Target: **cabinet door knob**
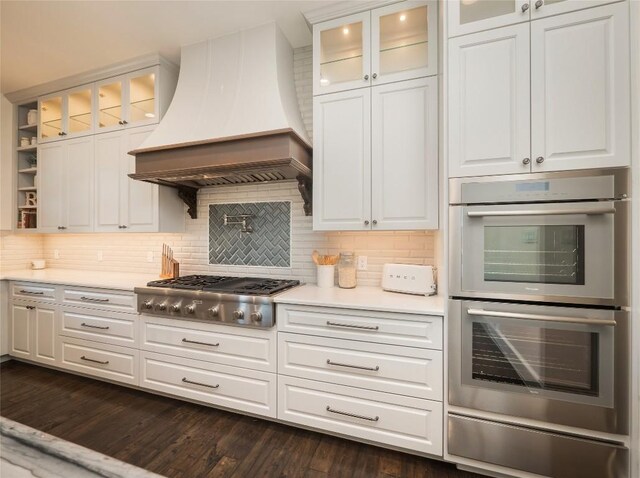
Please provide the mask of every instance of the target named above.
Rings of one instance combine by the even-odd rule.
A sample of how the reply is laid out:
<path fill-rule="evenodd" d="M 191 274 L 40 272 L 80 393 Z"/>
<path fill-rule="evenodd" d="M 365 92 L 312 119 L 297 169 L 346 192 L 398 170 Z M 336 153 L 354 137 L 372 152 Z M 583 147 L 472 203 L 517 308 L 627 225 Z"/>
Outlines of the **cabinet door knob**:
<path fill-rule="evenodd" d="M 544 157 L 540 156 L 536 158 L 536 163 L 540 164 L 544 162 Z"/>
<path fill-rule="evenodd" d="M 364 223 L 365 226 L 368 226 L 370 222 L 368 221 L 370 220 L 365 220 Z"/>
<path fill-rule="evenodd" d="M 526 165 L 530 164 L 530 158 L 524 158 L 522 161 L 523 164 Z"/>
<path fill-rule="evenodd" d="M 123 125 L 124 124 L 122 120 L 121 119 L 118 123 L 118 124 Z"/>
<path fill-rule="evenodd" d="M 128 121 L 124 120 L 122 122 L 123 126 L 124 125 L 128 124 Z"/>
<path fill-rule="evenodd" d="M 544 4 L 543 0 L 537 0 L 535 3 L 535 8 L 538 9 Z"/>
<path fill-rule="evenodd" d="M 522 12 L 524 13 L 529 9 L 529 5 L 528 3 L 524 3 L 521 8 Z"/>
<path fill-rule="evenodd" d="M 365 76 L 364 74 L 364 79 L 365 81 L 369 80 L 369 76 L 367 73 Z"/>
<path fill-rule="evenodd" d="M 378 73 L 373 73 L 372 78 L 375 79 L 376 79 L 378 75 L 376 74 Z"/>
<path fill-rule="evenodd" d="M 377 225 L 378 221 L 374 219 L 372 222 L 372 223 L 374 226 Z"/>

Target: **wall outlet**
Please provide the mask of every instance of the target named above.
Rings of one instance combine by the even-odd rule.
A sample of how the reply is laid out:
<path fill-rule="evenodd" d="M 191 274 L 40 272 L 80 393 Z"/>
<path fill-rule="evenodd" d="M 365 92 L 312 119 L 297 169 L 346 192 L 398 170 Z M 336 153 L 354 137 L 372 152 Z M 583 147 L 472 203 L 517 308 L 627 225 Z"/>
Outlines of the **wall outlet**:
<path fill-rule="evenodd" d="M 103 251 L 99 250 L 97 253 L 97 260 L 99 261 L 103 261 Z"/>
<path fill-rule="evenodd" d="M 152 261 L 153 263 L 154 256 L 153 251 L 148 251 L 147 254 L 147 262 L 151 263 Z"/>
<path fill-rule="evenodd" d="M 59 250 L 55 249 L 57 250 L 54 250 L 54 259 L 60 259 L 60 257 Z"/>
<path fill-rule="evenodd" d="M 364 271 L 366 271 L 368 266 L 368 258 L 369 257 L 361 255 L 357 257 L 357 270 Z"/>

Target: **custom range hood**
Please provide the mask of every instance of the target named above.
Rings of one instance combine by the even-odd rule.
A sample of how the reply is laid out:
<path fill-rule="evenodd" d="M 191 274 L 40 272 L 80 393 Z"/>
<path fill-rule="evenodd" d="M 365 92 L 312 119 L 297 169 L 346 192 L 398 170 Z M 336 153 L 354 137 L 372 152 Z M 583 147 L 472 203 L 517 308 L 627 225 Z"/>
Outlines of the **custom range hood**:
<path fill-rule="evenodd" d="M 183 47 L 181 53 L 181 66 L 177 87 L 169 109 L 156 128 L 140 147 L 129 154 L 135 155 L 135 173 L 129 174 L 131 178 L 177 188 L 180 196 L 189 207 L 189 213 L 192 218 L 197 216 L 196 195 L 198 188 L 210 186 L 296 179 L 305 204 L 305 214 L 311 215 L 311 147 L 300 116 L 293 78 L 293 50 L 275 23 Z"/>

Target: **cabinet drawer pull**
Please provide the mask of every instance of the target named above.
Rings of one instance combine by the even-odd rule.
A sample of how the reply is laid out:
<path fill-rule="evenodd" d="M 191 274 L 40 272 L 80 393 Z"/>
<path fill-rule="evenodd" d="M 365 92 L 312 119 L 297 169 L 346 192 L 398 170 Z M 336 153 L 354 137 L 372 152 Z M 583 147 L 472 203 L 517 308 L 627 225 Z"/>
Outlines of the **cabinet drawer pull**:
<path fill-rule="evenodd" d="M 355 414 L 334 409 L 332 409 L 328 404 L 325 411 L 329 411 L 328 412 L 346 416 L 365 420 L 375 422 L 379 421 L 379 416 L 371 417 L 363 415 Z"/>
<path fill-rule="evenodd" d="M 326 321 L 326 325 L 330 326 L 339 327 L 351 328 L 365 330 L 370 330 L 375 331 L 379 330 L 379 326 L 369 326 L 359 325 L 347 324 L 329 321 Z"/>
<path fill-rule="evenodd" d="M 362 366 L 346 364 L 335 362 L 333 362 L 329 359 L 325 362 L 329 365 L 358 369 L 362 370 L 375 371 L 379 371 L 379 366 L 371 367 Z"/>
<path fill-rule="evenodd" d="M 107 326 L 99 326 L 83 323 L 81 323 L 81 326 L 84 327 L 96 329 L 107 330 L 111 327 Z"/>
<path fill-rule="evenodd" d="M 35 306 L 31 306 L 27 305 L 26 308 L 26 309 L 31 310 L 35 310 L 36 308 Z"/>
<path fill-rule="evenodd" d="M 95 363 L 103 365 L 109 364 L 109 361 L 103 361 L 92 359 L 84 356 L 80 356 L 81 360 L 85 360 L 86 361 Z"/>
<path fill-rule="evenodd" d="M 44 292 L 40 292 L 25 290 L 20 290 L 19 292 L 23 294 L 38 295 L 44 295 Z"/>
<path fill-rule="evenodd" d="M 197 341 L 190 340 L 186 338 L 183 338 L 182 341 L 183 343 L 187 343 L 201 345 L 209 346 L 213 347 L 217 347 L 221 344 L 219 343 L 214 343 L 216 344 Z"/>
<path fill-rule="evenodd" d="M 183 377 L 182 380 L 183 383 L 186 383 L 201 386 L 209 388 L 215 389 L 219 388 L 220 385 L 219 384 L 213 385 L 206 384 L 199 382 L 189 380 L 185 377 Z"/>
<path fill-rule="evenodd" d="M 109 299 L 107 298 L 102 299 L 100 298 L 95 298 L 83 296 L 79 299 L 83 301 L 94 302 L 99 302 L 104 303 L 109 302 Z"/>

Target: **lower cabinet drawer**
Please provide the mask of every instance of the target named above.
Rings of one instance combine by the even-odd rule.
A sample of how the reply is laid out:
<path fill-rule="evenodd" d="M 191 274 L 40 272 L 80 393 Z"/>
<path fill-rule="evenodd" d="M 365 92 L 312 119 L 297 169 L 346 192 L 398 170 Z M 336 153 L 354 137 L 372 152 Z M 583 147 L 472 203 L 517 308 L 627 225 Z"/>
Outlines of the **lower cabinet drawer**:
<path fill-rule="evenodd" d="M 132 314 L 126 314 L 115 312 L 91 310 L 64 306 L 62 310 L 62 316 L 60 334 L 66 336 L 131 347 L 137 347 L 137 324 L 133 321 L 139 317 Z"/>
<path fill-rule="evenodd" d="M 442 456 L 442 403 L 426 400 L 400 396 L 290 377 L 278 376 L 278 419 L 318 429 L 438 456 Z"/>
<path fill-rule="evenodd" d="M 280 374 L 379 391 L 433 400 L 441 401 L 443 390 L 443 364 L 441 351 L 408 347 L 386 345 L 278 332 L 278 339 L 278 370 Z"/>
<path fill-rule="evenodd" d="M 87 307 L 98 307 L 105 310 L 111 310 L 134 313 L 137 313 L 136 302 L 136 295 L 132 292 L 111 290 L 105 289 L 81 288 L 72 288 L 71 287 L 63 289 L 63 303 L 66 304 Z"/>
<path fill-rule="evenodd" d="M 86 374 L 134 385 L 138 384 L 137 374 L 139 357 L 139 350 L 67 337 L 60 337 L 61 343 L 61 360 L 60 367 Z"/>
<path fill-rule="evenodd" d="M 213 324 L 183 321 L 142 315 L 140 319 L 141 333 L 141 349 L 152 352 L 176 355 L 181 357 L 219 363 L 225 365 L 235 366 L 268 372 L 276 372 L 276 329 L 261 330 Z"/>
<path fill-rule="evenodd" d="M 55 302 L 56 296 L 56 288 L 54 285 L 35 283 L 12 282 L 11 290 L 12 298 L 15 299 L 27 299 L 35 301 L 48 302 Z"/>
<path fill-rule="evenodd" d="M 276 414 L 276 378 L 275 374 L 210 363 L 148 352 L 141 352 L 140 386 L 174 395 L 229 408 L 275 418 Z"/>

